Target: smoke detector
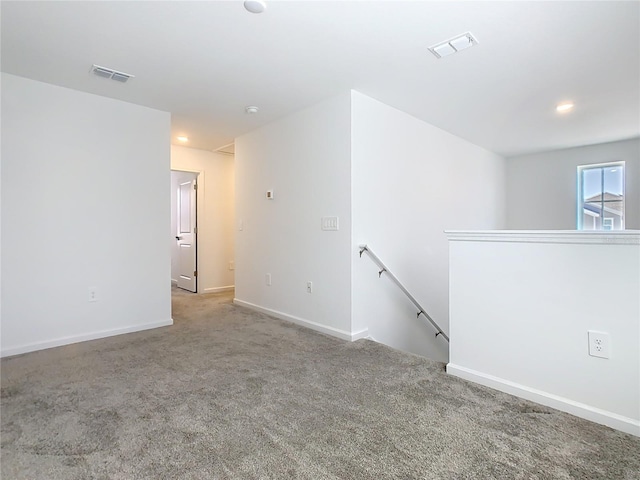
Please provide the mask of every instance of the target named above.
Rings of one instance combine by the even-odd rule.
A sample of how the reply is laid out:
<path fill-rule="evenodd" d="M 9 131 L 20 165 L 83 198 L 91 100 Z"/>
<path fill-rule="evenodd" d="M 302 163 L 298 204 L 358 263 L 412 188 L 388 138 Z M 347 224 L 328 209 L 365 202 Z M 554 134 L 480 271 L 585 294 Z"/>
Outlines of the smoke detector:
<path fill-rule="evenodd" d="M 249 106 L 245 107 L 245 112 L 248 114 L 256 114 L 259 110 L 259 108 L 255 106 Z"/>
<path fill-rule="evenodd" d="M 108 68 L 93 64 L 92 67 L 91 72 L 100 77 L 107 78 L 123 83 L 127 82 L 131 78 L 136 77 L 133 75 L 118 71 Z"/>
<path fill-rule="evenodd" d="M 248 11 L 252 13 L 263 13 L 266 8 L 266 4 L 264 0 L 247 0 L 245 1 L 244 2 L 244 8 Z"/>
<path fill-rule="evenodd" d="M 428 49 L 439 59 L 452 54 L 463 50 L 478 44 L 477 40 L 469 31 L 463 34 L 441 43 L 434 45 Z"/>

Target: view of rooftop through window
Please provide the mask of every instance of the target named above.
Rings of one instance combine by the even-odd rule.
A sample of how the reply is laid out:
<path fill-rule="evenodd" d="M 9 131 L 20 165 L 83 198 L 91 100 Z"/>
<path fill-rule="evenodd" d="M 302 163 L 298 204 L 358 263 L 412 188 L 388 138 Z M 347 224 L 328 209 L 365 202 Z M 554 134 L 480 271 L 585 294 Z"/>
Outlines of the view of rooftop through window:
<path fill-rule="evenodd" d="M 578 171 L 577 230 L 624 230 L 624 162 L 615 162 L 606 164 L 579 166 Z"/>

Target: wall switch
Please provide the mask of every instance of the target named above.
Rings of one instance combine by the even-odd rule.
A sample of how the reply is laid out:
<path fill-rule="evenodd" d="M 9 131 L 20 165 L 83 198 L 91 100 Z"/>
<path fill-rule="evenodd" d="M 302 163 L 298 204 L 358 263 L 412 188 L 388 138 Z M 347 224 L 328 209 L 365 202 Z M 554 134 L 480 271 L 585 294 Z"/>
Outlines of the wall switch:
<path fill-rule="evenodd" d="M 234 261 L 229 261 L 229 270 L 233 271 L 235 268 L 235 266 Z"/>
<path fill-rule="evenodd" d="M 313 287 L 312 283 L 313 282 L 309 281 L 307 283 L 307 293 L 312 293 Z"/>
<path fill-rule="evenodd" d="M 588 335 L 589 355 L 602 358 L 608 359 L 610 355 L 610 351 L 611 347 L 609 334 L 607 333 L 596 331 L 592 331 L 588 331 Z"/>
<path fill-rule="evenodd" d="M 93 286 L 94 287 L 88 287 L 88 301 L 91 302 L 97 302 L 98 300 L 97 291 L 97 287 Z"/>
<path fill-rule="evenodd" d="M 265 281 L 267 286 L 271 286 L 272 282 L 271 275 L 272 274 L 268 273 L 265 276 Z"/>
<path fill-rule="evenodd" d="M 339 230 L 339 218 L 337 217 L 322 217 L 321 220 L 321 229 L 324 231 L 335 231 Z"/>
<path fill-rule="evenodd" d="M 266 191 L 266 198 L 268 199 L 272 199 L 274 198 L 274 194 L 273 190 L 270 190 Z"/>
<path fill-rule="evenodd" d="M 238 223 L 238 229 L 239 231 L 243 231 L 244 225 L 244 223 L 242 219 L 240 219 Z"/>

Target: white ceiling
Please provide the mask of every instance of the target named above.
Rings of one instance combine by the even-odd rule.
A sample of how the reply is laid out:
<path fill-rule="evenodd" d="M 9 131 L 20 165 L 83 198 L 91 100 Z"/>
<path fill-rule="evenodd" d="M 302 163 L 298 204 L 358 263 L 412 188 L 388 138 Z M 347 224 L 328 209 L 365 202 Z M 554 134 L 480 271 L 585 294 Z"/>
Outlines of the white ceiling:
<path fill-rule="evenodd" d="M 640 135 L 640 2 L 570 2 L 294 1 L 270 1 L 264 14 L 247 13 L 240 0 L 200 2 L 15 2 L 1 1 L 1 71 L 172 112 L 172 144 L 180 133 L 190 137 L 189 146 L 210 150 L 226 145 L 239 135 L 346 90 L 352 88 L 490 150 L 507 155 L 616 140 Z M 427 48 L 469 30 L 479 40 L 479 45 L 438 61 Z M 136 75 L 124 85 L 89 74 L 93 63 Z M 557 115 L 554 105 L 567 99 L 577 103 L 573 113 Z M 244 114 L 247 104 L 261 108 L 257 115 Z"/>

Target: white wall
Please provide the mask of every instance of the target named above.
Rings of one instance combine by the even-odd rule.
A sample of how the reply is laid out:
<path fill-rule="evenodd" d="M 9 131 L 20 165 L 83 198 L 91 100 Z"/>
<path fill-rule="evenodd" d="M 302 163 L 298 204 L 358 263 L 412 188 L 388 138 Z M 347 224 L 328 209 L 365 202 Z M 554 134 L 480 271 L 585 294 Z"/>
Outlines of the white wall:
<path fill-rule="evenodd" d="M 357 244 L 366 243 L 371 247 L 444 330 L 448 331 L 449 306 L 448 287 L 448 245 L 444 229 L 483 229 L 504 228 L 504 195 L 505 183 L 504 160 L 496 155 L 404 113 L 354 91 L 352 97 L 352 157 L 353 239 L 351 253 L 353 265 L 353 320 L 355 329 L 367 327 L 372 338 L 391 346 L 442 361 L 448 360 L 448 343 L 441 337 L 435 338 L 435 329 L 416 318 L 417 310 L 384 275 L 378 280 L 377 268 L 364 254 L 361 260 L 357 254 Z"/>
<path fill-rule="evenodd" d="M 526 155 L 507 159 L 507 228 L 512 229 L 521 229 L 564 230 L 576 229 L 576 206 L 577 166 L 618 161 L 626 161 L 626 229 L 640 229 L 640 138 L 628 140 Z"/>
<path fill-rule="evenodd" d="M 234 157 L 226 155 L 182 146 L 171 146 L 171 169 L 198 173 L 198 261 L 198 292 L 203 293 L 223 291 L 234 287 L 234 271 L 230 269 L 230 262 L 234 262 L 235 235 L 234 174 Z M 170 240 L 175 249 L 175 228 L 173 228 Z"/>
<path fill-rule="evenodd" d="M 251 132 L 236 139 L 236 202 L 238 226 L 242 225 L 242 230 L 236 232 L 236 303 L 260 308 L 297 322 L 346 338 L 351 338 L 351 278 L 350 95 L 345 93 Z M 321 231 L 322 216 L 339 216 L 339 231 Z M 306 281 L 313 281 L 313 294 L 306 293 Z M 275 199 L 267 200 L 264 193 L 272 188 Z M 272 276 L 272 286 L 266 286 L 265 276 L 269 272 Z"/>
<path fill-rule="evenodd" d="M 88 339 L 170 324 L 170 251 L 166 239 L 170 227 L 169 170 L 170 117 L 168 113 L 9 75 L 2 73 L 2 253 L 2 356 Z M 88 287 L 97 287 L 97 302 L 89 302 Z"/>
<path fill-rule="evenodd" d="M 637 299 L 640 288 L 640 232 L 536 232 L 478 232 L 453 236 L 451 244 L 451 346 L 447 372 L 635 434 L 640 436 L 640 304 Z M 610 359 L 604 359 L 588 355 L 588 329 L 609 333 L 611 342 Z"/>

